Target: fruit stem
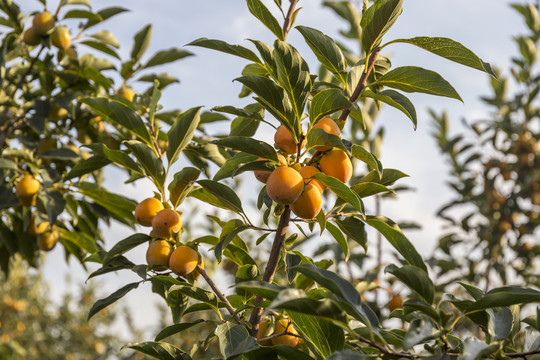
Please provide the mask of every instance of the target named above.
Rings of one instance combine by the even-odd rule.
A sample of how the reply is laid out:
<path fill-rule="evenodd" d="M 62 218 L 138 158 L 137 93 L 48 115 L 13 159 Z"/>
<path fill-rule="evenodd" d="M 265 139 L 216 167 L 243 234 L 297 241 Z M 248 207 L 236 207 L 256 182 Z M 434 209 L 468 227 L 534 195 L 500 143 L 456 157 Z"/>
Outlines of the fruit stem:
<path fill-rule="evenodd" d="M 290 207 L 287 205 L 281 215 L 268 261 L 263 277 L 263 282 L 272 283 L 274 276 L 276 272 L 280 255 L 288 228 L 290 220 Z M 249 331 L 252 336 L 256 336 L 263 309 L 257 307 L 264 299 L 262 296 L 257 296 L 254 302 L 254 308 L 251 313 L 250 320 L 252 327 Z"/>
<path fill-rule="evenodd" d="M 199 265 L 198 266 L 197 264 L 196 269 L 203 277 L 211 288 L 221 301 L 222 301 L 227 305 L 227 309 L 231 315 L 237 323 L 240 323 L 240 319 L 238 315 L 239 314 L 236 314 L 232 305 L 224 294 L 218 289 L 216 285 L 203 268 Z"/>
<path fill-rule="evenodd" d="M 367 64 L 365 71 L 362 74 L 358 83 L 349 100 L 352 104 L 357 100 L 363 91 L 366 85 L 367 79 L 373 68 L 377 57 L 380 51 L 380 47 L 376 47 L 370 55 Z M 346 121 L 351 111 L 351 107 L 348 108 L 343 110 L 343 111 L 338 119 L 342 121 Z"/>
<path fill-rule="evenodd" d="M 293 15 L 294 15 L 294 10 L 299 0 L 291 0 L 289 8 L 283 26 L 283 30 L 284 40 L 286 40 L 289 30 L 290 32 L 290 27 Z"/>

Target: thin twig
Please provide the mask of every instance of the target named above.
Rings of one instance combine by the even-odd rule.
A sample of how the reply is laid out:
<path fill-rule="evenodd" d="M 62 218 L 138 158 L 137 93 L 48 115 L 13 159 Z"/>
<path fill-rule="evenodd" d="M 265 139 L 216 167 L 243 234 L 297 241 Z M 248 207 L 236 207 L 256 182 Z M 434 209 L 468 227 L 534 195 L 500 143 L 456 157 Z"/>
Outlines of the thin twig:
<path fill-rule="evenodd" d="M 284 22 L 283 27 L 284 40 L 286 40 L 289 30 L 290 32 L 290 27 L 295 9 L 296 5 L 297 4 L 299 0 L 291 0 L 287 15 Z"/>
<path fill-rule="evenodd" d="M 349 100 L 352 104 L 358 99 L 365 87 L 367 79 L 373 68 L 377 57 L 381 48 L 376 48 L 370 55 L 367 63 L 365 71 L 363 72 L 359 81 Z M 342 121 L 346 121 L 352 109 L 349 107 L 342 112 L 339 118 Z"/>
<path fill-rule="evenodd" d="M 238 315 L 239 314 L 236 314 L 233 307 L 227 298 L 217 287 L 213 281 L 208 275 L 204 269 L 199 265 L 197 265 L 196 269 L 203 277 L 211 288 L 221 301 L 222 301 L 227 305 L 227 309 L 231 315 L 235 320 L 238 323 L 240 323 L 240 319 Z"/>
<path fill-rule="evenodd" d="M 264 282 L 270 283 L 272 282 L 277 269 L 280 254 L 288 228 L 290 217 L 290 209 L 288 204 L 281 215 L 277 230 L 272 247 L 263 278 Z M 254 302 L 254 308 L 251 313 L 250 318 L 250 322 L 252 326 L 250 330 L 252 336 L 256 336 L 263 309 L 256 307 L 265 299 L 260 296 L 257 296 Z"/>
<path fill-rule="evenodd" d="M 279 333 L 270 335 L 257 340 L 258 343 L 260 343 L 282 336 L 287 335 L 295 337 L 302 338 L 300 335 L 286 331 Z"/>

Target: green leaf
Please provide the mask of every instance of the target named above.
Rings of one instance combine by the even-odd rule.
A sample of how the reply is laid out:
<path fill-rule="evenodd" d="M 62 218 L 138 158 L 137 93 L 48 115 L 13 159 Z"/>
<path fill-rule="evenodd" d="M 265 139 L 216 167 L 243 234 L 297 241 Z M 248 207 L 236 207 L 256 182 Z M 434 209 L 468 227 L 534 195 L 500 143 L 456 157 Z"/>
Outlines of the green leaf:
<path fill-rule="evenodd" d="M 411 101 L 406 97 L 400 93 L 393 90 L 386 90 L 376 93 L 375 93 L 368 89 L 367 89 L 362 92 L 362 97 L 369 97 L 387 104 L 401 111 L 413 122 L 413 126 L 416 131 L 417 125 L 417 116 L 415 108 Z"/>
<path fill-rule="evenodd" d="M 116 164 L 141 175 L 145 175 L 144 171 L 125 151 L 117 150 L 111 150 L 103 144 L 99 143 L 95 143 L 89 146 L 92 149 L 96 152 L 101 153 L 109 160 Z"/>
<path fill-rule="evenodd" d="M 331 322 L 314 316 L 308 315 L 293 311 L 287 311 L 287 313 L 295 325 L 300 331 L 302 334 L 323 358 L 326 358 L 335 351 L 343 349 L 345 342 L 345 338 L 343 330 L 339 327 Z"/>
<path fill-rule="evenodd" d="M 127 130 L 138 136 L 142 140 L 151 145 L 152 142 L 150 134 L 141 117 L 136 112 L 117 100 L 111 100 L 104 98 L 83 98 L 81 101 L 89 106 L 99 115 L 105 118 L 109 118 L 113 122 L 123 127 Z"/>
<path fill-rule="evenodd" d="M 175 48 L 164 50 L 158 52 L 151 57 L 142 68 L 148 68 L 165 64 L 173 62 L 189 56 L 193 56 L 193 54 L 187 51 L 181 49 Z"/>
<path fill-rule="evenodd" d="M 83 29 L 87 29 L 93 26 L 114 16 L 123 12 L 129 11 L 128 9 L 120 7 L 108 7 L 110 8 L 105 8 L 98 11 L 97 13 L 100 17 L 100 19 L 88 19 L 88 20 L 84 26 Z"/>
<path fill-rule="evenodd" d="M 168 289 L 169 293 L 173 293 L 173 292 L 177 291 L 187 296 L 196 300 L 201 301 L 208 304 L 214 308 L 217 308 L 219 304 L 219 300 L 216 295 L 212 292 L 193 285 L 188 283 L 180 282 L 180 284 L 173 285 Z"/>
<path fill-rule="evenodd" d="M 111 46 L 115 48 L 119 48 L 119 43 L 115 36 L 112 32 L 104 30 L 99 30 L 96 34 L 90 35 L 90 37 L 104 44 Z"/>
<path fill-rule="evenodd" d="M 371 182 L 365 182 L 351 186 L 351 189 L 357 193 L 360 198 L 364 198 L 373 195 L 383 192 L 388 192 L 394 194 L 396 193 L 393 190 L 383 185 L 377 183 Z"/>
<path fill-rule="evenodd" d="M 325 116 L 350 107 L 352 105 L 348 98 L 343 93 L 341 89 L 329 88 L 319 92 L 312 98 L 309 111 L 309 116 L 311 124 L 315 124 L 319 120 Z"/>
<path fill-rule="evenodd" d="M 83 182 L 78 184 L 79 189 L 83 195 L 91 199 L 103 207 L 117 220 L 131 227 L 136 222 L 133 214 L 137 203 L 123 196 L 111 193 L 107 191 L 95 184 L 87 182 Z"/>
<path fill-rule="evenodd" d="M 137 33 L 134 37 L 134 41 L 131 53 L 131 58 L 135 63 L 139 62 L 142 56 L 149 46 L 152 32 L 152 25 L 148 24 Z"/>
<path fill-rule="evenodd" d="M 124 296 L 130 291 L 138 287 L 140 283 L 136 282 L 132 283 L 126 285 L 113 293 L 107 297 L 103 299 L 98 300 L 92 307 L 89 312 L 88 316 L 88 320 L 100 311 L 118 300 Z"/>
<path fill-rule="evenodd" d="M 385 33 L 388 31 L 398 18 L 402 11 L 403 0 L 380 0 L 375 2 L 363 13 L 360 24 L 362 29 L 362 45 L 364 50 L 367 54 L 371 53 L 371 50 L 379 46 Z"/>
<path fill-rule="evenodd" d="M 185 198 L 193 188 L 193 184 L 198 178 L 201 172 L 200 170 L 192 167 L 185 167 L 175 174 L 173 179 L 170 183 L 168 187 L 170 195 L 170 200 L 174 208 L 177 208 L 178 206 Z"/>
<path fill-rule="evenodd" d="M 343 143 L 340 137 L 333 134 L 328 133 L 322 129 L 318 128 L 312 128 L 309 132 L 307 136 L 307 149 L 312 148 L 318 146 L 329 146 L 333 148 L 337 148 L 342 150 L 348 153 L 347 149 Z"/>
<path fill-rule="evenodd" d="M 286 42 L 276 40 L 273 53 L 277 69 L 278 83 L 284 88 L 293 107 L 296 117 L 293 127 L 294 131 L 290 131 L 296 141 L 299 137 L 299 133 L 300 127 L 299 122 L 302 116 L 310 92 L 311 84 L 311 79 L 308 65 L 295 48 Z"/>
<path fill-rule="evenodd" d="M 0 169 L 9 170 L 18 170 L 18 167 L 16 163 L 8 159 L 0 158 Z"/>
<path fill-rule="evenodd" d="M 63 18 L 66 19 L 76 18 L 89 19 L 96 21 L 102 21 L 102 17 L 98 14 L 94 13 L 90 11 L 78 9 L 68 11 Z"/>
<path fill-rule="evenodd" d="M 354 144 L 351 149 L 351 154 L 356 158 L 362 161 L 368 165 L 373 169 L 382 177 L 383 171 L 382 165 L 375 155 L 370 152 L 363 147 L 359 145 Z"/>
<path fill-rule="evenodd" d="M 383 170 L 382 176 L 380 176 L 378 171 L 373 170 L 363 177 L 358 180 L 359 183 L 366 182 L 375 182 L 387 186 L 394 184 L 394 182 L 404 177 L 410 176 L 398 170 L 388 168 Z"/>
<path fill-rule="evenodd" d="M 102 155 L 96 155 L 90 158 L 76 163 L 71 169 L 64 177 L 63 180 L 66 181 L 88 174 L 92 172 L 101 169 L 112 162 Z"/>
<path fill-rule="evenodd" d="M 130 140 L 124 142 L 127 146 L 133 153 L 148 175 L 150 175 L 160 190 L 163 189 L 164 184 L 165 180 L 165 171 L 162 160 L 158 158 L 153 149 L 146 144 L 135 140 Z"/>
<path fill-rule="evenodd" d="M 83 232 L 77 231 L 70 231 L 64 228 L 58 227 L 56 229 L 59 234 L 61 240 L 67 241 L 75 245 L 79 248 L 82 249 L 91 254 L 97 252 L 96 240 L 87 234 Z"/>
<path fill-rule="evenodd" d="M 463 101 L 454 88 L 443 78 L 440 75 L 433 71 L 414 66 L 405 66 L 393 69 L 374 82 L 369 84 L 369 86 L 382 85 L 386 86 L 407 92 L 417 92 L 452 98 Z"/>
<path fill-rule="evenodd" d="M 52 191 L 40 191 L 37 198 L 38 204 L 43 206 L 46 210 L 49 221 L 50 224 L 54 224 L 59 216 L 63 211 L 66 205 L 66 202 L 62 193 L 58 191 Z"/>
<path fill-rule="evenodd" d="M 540 302 L 540 292 L 534 289 L 509 286 L 507 287 L 502 287 L 493 289 L 487 293 L 468 308 L 467 307 L 467 312 L 482 310 L 497 307 L 516 305 L 517 304 L 536 303 Z"/>
<path fill-rule="evenodd" d="M 460 43 L 448 38 L 442 37 L 414 37 L 416 38 L 404 39 L 399 39 L 393 40 L 384 46 L 394 43 L 407 43 L 412 44 L 439 56 L 455 62 L 487 73 L 496 79 L 497 77 L 493 71 L 490 64 L 483 61 L 472 51 L 464 46 Z"/>
<path fill-rule="evenodd" d="M 368 354 L 364 354 L 348 349 L 344 350 L 335 352 L 330 356 L 325 359 L 326 360 L 367 360 L 372 358 L 373 357 Z"/>
<path fill-rule="evenodd" d="M 314 174 L 314 177 L 325 185 L 340 198 L 351 205 L 362 214 L 364 214 L 364 206 L 362 201 L 355 192 L 351 190 L 348 186 L 339 180 L 330 176 L 328 176 L 321 172 Z"/>
<path fill-rule="evenodd" d="M 260 296 L 266 299 L 272 300 L 277 297 L 279 293 L 283 288 L 274 284 L 270 284 L 266 282 L 252 281 L 247 281 L 236 284 L 237 289 L 252 293 Z"/>
<path fill-rule="evenodd" d="M 87 46 L 112 56 L 120 60 L 120 57 L 115 50 L 111 48 L 107 45 L 100 42 L 92 41 L 90 41 L 86 40 L 88 41 L 82 41 L 81 44 L 83 44 Z"/>
<path fill-rule="evenodd" d="M 498 341 L 506 339 L 510 334 L 514 325 L 513 320 L 513 315 L 511 311 L 508 307 L 503 307 L 499 309 L 488 309 L 487 312 L 489 316 L 488 329 L 489 334 L 494 341 Z"/>
<path fill-rule="evenodd" d="M 200 121 L 200 107 L 195 107 L 183 112 L 174 123 L 171 127 L 168 133 L 168 138 L 169 144 L 167 148 L 167 155 L 169 166 L 176 161 L 181 153 L 193 138 L 194 133 L 198 126 Z"/>
<path fill-rule="evenodd" d="M 155 341 L 160 341 L 170 336 L 174 335 L 190 328 L 203 322 L 205 322 L 206 321 L 202 319 L 198 319 L 193 322 L 189 323 L 181 323 L 172 325 L 165 328 L 159 332 L 156 336 Z"/>
<path fill-rule="evenodd" d="M 244 225 L 243 222 L 237 219 L 232 219 L 234 220 L 230 220 L 234 225 L 232 229 L 227 229 L 227 231 L 225 226 L 220 236 L 219 242 L 216 246 L 214 250 L 215 256 L 219 263 L 222 259 L 222 254 L 224 250 L 239 233 L 245 230 L 249 229 L 249 227 Z"/>
<path fill-rule="evenodd" d="M 413 265 L 427 272 L 427 268 L 421 256 L 417 251 L 409 240 L 404 235 L 398 225 L 391 220 L 383 216 L 377 215 L 379 216 L 367 216 L 366 223 L 371 226 L 377 229 L 405 259 L 410 265 Z"/>
<path fill-rule="evenodd" d="M 138 351 L 145 354 L 161 360 L 191 360 L 190 356 L 182 350 L 174 345 L 168 343 L 158 342 L 143 342 L 139 343 L 128 343 L 121 348 L 130 348 Z"/>
<path fill-rule="evenodd" d="M 496 342 L 489 345 L 483 341 L 479 340 L 475 338 L 469 337 L 464 340 L 464 349 L 462 354 L 461 359 L 466 360 L 470 360 L 485 359 L 495 352 L 500 349 L 500 344 Z"/>
<path fill-rule="evenodd" d="M 365 229 L 365 223 L 355 217 L 350 216 L 342 220 L 337 220 L 336 223 L 344 234 L 345 234 L 351 239 L 358 243 L 360 245 L 367 251 L 367 233 Z"/>
<path fill-rule="evenodd" d="M 295 116 L 293 108 L 284 90 L 271 80 L 265 77 L 251 75 L 249 76 L 243 76 L 235 79 L 252 90 L 252 91 L 259 96 L 255 98 L 258 102 L 286 127 L 293 134 L 297 132 L 293 128 L 295 121 Z"/>
<path fill-rule="evenodd" d="M 268 9 L 262 2 L 261 0 L 247 0 L 248 10 L 267 27 L 278 39 L 283 41 L 284 39 L 283 29 L 281 27 L 279 23 L 276 19 Z"/>
<path fill-rule="evenodd" d="M 331 223 L 332 222 L 327 222 L 326 224 L 326 228 L 337 242 L 343 252 L 344 256 L 344 261 L 347 262 L 349 258 L 350 255 L 348 242 L 339 228 Z"/>
<path fill-rule="evenodd" d="M 219 345 L 221 353 L 225 359 L 227 359 L 255 350 L 259 348 L 254 338 L 250 336 L 247 329 L 243 326 L 227 322 L 220 325 L 216 328 L 215 333 L 219 340 Z"/>
<path fill-rule="evenodd" d="M 228 208 L 238 213 L 243 213 L 241 201 L 236 192 L 229 187 L 223 184 L 210 180 L 199 180 L 198 183 L 207 191 L 214 196 Z"/>
<path fill-rule="evenodd" d="M 422 317 L 412 321 L 410 326 L 404 338 L 403 346 L 404 350 L 408 350 L 413 348 L 413 346 L 427 341 L 435 338 L 435 334 L 433 325 L 431 320 L 426 317 Z"/>
<path fill-rule="evenodd" d="M 212 143 L 225 147 L 244 152 L 250 154 L 279 163 L 276 151 L 274 147 L 262 141 L 256 140 L 248 137 L 238 136 L 228 136 L 222 139 L 213 141 Z"/>
<path fill-rule="evenodd" d="M 321 64 L 334 74 L 338 80 L 345 85 L 347 77 L 347 62 L 341 50 L 334 40 L 320 31 L 316 29 L 303 26 L 297 26 L 296 28 L 302 35 L 308 45 L 314 53 Z M 312 122 L 316 121 L 310 116 Z"/>
<path fill-rule="evenodd" d="M 404 315 L 408 315 L 414 311 L 418 311 L 427 315 L 437 322 L 439 322 L 440 318 L 436 310 L 430 305 L 423 301 L 419 300 L 407 300 L 403 305 Z"/>
<path fill-rule="evenodd" d="M 106 254 L 103 259 L 103 267 L 105 267 L 110 263 L 113 258 L 123 254 L 141 244 L 149 242 L 152 238 L 148 235 L 140 233 L 136 233 L 116 243 Z"/>
<path fill-rule="evenodd" d="M 423 300 L 430 305 L 433 304 L 435 289 L 434 285 L 426 271 L 418 267 L 410 265 L 405 265 L 399 268 L 392 264 L 386 267 L 385 272 L 389 272 L 395 276 L 408 287 L 422 297 Z"/>
<path fill-rule="evenodd" d="M 228 177 L 232 177 L 235 172 L 241 165 L 257 160 L 257 156 L 255 155 L 247 154 L 243 152 L 239 152 L 233 156 L 228 159 L 227 160 L 216 173 L 213 178 L 214 181 L 218 181 Z"/>
<path fill-rule="evenodd" d="M 255 53 L 248 49 L 239 45 L 231 45 L 223 41 L 204 38 L 200 38 L 186 45 L 191 46 L 197 46 L 215 50 L 240 57 L 254 62 L 262 65 L 262 63 Z"/>

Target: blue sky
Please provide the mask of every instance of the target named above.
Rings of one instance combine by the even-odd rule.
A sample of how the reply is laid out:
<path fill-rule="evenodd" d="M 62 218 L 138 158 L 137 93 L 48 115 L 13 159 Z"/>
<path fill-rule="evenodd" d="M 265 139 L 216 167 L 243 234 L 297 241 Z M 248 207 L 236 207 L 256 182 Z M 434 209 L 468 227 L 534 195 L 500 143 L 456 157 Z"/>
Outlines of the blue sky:
<path fill-rule="evenodd" d="M 410 121 L 401 113 L 393 109 L 383 109 L 377 122 L 387 127 L 381 159 L 385 167 L 399 169 L 412 176 L 403 183 L 415 187 L 416 191 L 401 194 L 398 200 L 386 202 L 383 206 L 382 213 L 396 220 L 412 220 L 423 223 L 424 229 L 407 234 L 416 247 L 427 253 L 434 247 L 443 224 L 433 216 L 438 208 L 451 197 L 444 183 L 448 169 L 430 137 L 431 128 L 426 109 L 447 110 L 453 120 L 452 126 L 458 131 L 461 117 L 472 119 L 486 115 L 488 111 L 477 98 L 489 92 L 488 75 L 439 58 L 412 46 L 394 45 L 387 48 L 385 55 L 390 52 L 393 66 L 416 65 L 434 70 L 451 82 L 463 99 L 464 103 L 449 99 L 417 94 L 409 95 L 418 112 L 418 131 L 413 131 Z M 243 0 L 166 0 L 152 1 L 136 0 L 128 1 L 99 0 L 91 2 L 95 10 L 114 5 L 128 7 L 131 11 L 106 22 L 101 28 L 113 31 L 122 45 L 120 53 L 127 59 L 134 33 L 148 23 L 153 23 L 153 38 L 147 56 L 156 51 L 172 47 L 181 47 L 199 37 L 213 38 L 250 47 L 247 38 L 273 42 L 272 34 L 249 13 Z M 386 36 L 385 40 L 418 36 L 445 36 L 460 42 L 474 51 L 484 60 L 500 67 L 507 67 L 517 48 L 511 40 L 512 36 L 524 32 L 520 17 L 509 7 L 510 1 L 500 0 L 404 0 L 403 13 L 396 24 Z M 250 99 L 238 99 L 240 84 L 233 81 L 246 63 L 238 58 L 206 49 L 189 47 L 197 55 L 161 69 L 180 78 L 181 84 L 171 86 L 163 95 L 164 108 L 186 108 L 203 105 L 208 109 L 218 105 L 244 106 Z M 297 19 L 297 24 L 315 27 L 334 38 L 345 26 L 331 11 L 321 7 L 321 1 L 301 0 L 299 6 L 303 7 Z M 86 276 L 75 261 L 66 266 L 61 248 L 57 248 L 47 258 L 44 270 L 48 279 L 61 277 L 70 271 L 76 281 L 84 281 Z M 155 326 L 147 314 L 148 304 L 158 300 L 147 285 L 134 291 L 124 299 L 135 309 L 146 309 L 135 321 L 140 325 Z M 104 296 L 136 278 L 125 272 L 103 277 L 100 284 L 100 294 Z M 111 189 L 124 188 L 128 197 L 140 200 L 151 195 L 151 189 L 144 183 L 126 187 L 110 179 L 106 185 Z M 293 30 L 288 39 L 309 62 L 312 73 L 317 72 L 315 58 L 297 31 Z M 107 248 L 131 233 L 123 227 L 114 226 L 107 233 Z M 65 290 L 61 280 L 50 286 L 56 298 Z M 134 261 L 143 263 L 145 249 L 130 254 Z M 23 0 L 25 10 L 39 10 L 39 3 Z M 259 138 L 272 142 L 262 131 Z M 67 22 L 68 27 L 74 29 L 77 23 Z M 266 1 L 270 8 L 274 1 Z"/>

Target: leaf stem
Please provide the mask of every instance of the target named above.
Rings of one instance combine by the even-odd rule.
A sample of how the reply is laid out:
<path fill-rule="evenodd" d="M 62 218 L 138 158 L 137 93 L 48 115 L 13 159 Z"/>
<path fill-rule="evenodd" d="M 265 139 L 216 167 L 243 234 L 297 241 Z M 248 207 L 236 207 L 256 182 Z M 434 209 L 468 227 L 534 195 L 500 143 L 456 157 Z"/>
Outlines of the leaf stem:
<path fill-rule="evenodd" d="M 364 72 L 363 72 L 355 89 L 349 100 L 352 104 L 357 100 L 365 88 L 367 79 L 373 68 L 378 55 L 380 51 L 380 47 L 373 49 L 370 55 Z M 346 121 L 351 111 L 351 106 L 342 112 L 339 118 L 342 121 Z"/>
<path fill-rule="evenodd" d="M 268 261 L 262 281 L 269 283 L 272 283 L 275 274 L 277 269 L 280 253 L 283 246 L 288 227 L 290 220 L 290 213 L 291 211 L 288 204 L 281 215 Z M 262 296 L 257 296 L 254 302 L 255 307 L 252 311 L 249 320 L 252 326 L 249 330 L 252 336 L 256 336 L 263 309 L 257 307 L 264 299 Z"/>
<path fill-rule="evenodd" d="M 231 315 L 237 323 L 240 323 L 240 319 L 238 315 L 235 311 L 233 307 L 225 295 L 221 292 L 213 281 L 208 275 L 204 269 L 199 265 L 197 265 L 196 269 L 203 277 L 211 288 L 221 301 L 222 301 L 227 305 L 227 309 Z"/>
<path fill-rule="evenodd" d="M 291 0 L 287 15 L 284 22 L 283 27 L 284 40 L 288 39 L 287 38 L 288 33 L 289 33 L 293 15 L 294 15 L 294 11 L 297 4 L 299 0 Z"/>

